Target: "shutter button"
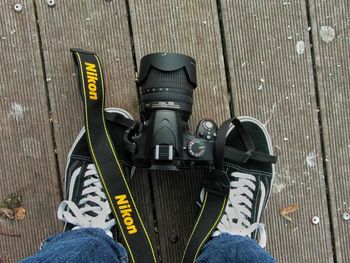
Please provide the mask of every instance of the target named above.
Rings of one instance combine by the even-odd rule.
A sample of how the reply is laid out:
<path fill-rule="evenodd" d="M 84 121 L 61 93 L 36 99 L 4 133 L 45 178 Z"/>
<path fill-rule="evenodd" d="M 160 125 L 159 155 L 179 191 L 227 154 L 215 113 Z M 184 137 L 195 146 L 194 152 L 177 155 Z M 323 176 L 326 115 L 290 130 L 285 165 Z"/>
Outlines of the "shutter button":
<path fill-rule="evenodd" d="M 213 123 L 209 121 L 206 121 L 204 124 L 205 128 L 209 129 L 210 130 L 214 127 Z"/>

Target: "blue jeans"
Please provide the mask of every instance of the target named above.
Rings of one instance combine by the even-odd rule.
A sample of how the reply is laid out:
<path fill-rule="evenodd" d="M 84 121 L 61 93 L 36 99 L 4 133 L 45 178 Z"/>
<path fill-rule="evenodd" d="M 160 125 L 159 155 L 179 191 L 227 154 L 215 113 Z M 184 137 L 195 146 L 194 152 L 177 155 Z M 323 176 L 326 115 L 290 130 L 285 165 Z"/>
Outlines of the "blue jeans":
<path fill-rule="evenodd" d="M 34 255 L 19 261 L 23 263 L 44 262 L 56 263 L 69 262 L 73 263 L 98 262 L 104 262 L 122 263 L 127 262 L 127 251 L 121 244 L 116 242 L 111 238 L 105 234 L 103 230 L 95 228 L 83 228 L 85 229 L 74 230 L 61 233 L 50 237 L 42 244 L 41 249 Z M 226 234 L 222 234 L 217 237 L 212 239 L 204 246 L 203 251 L 196 261 L 202 263 L 206 262 L 211 263 L 222 263 L 227 262 L 244 263 L 248 262 L 275 263 L 274 258 L 258 245 L 255 241 L 243 236 L 237 236 Z"/>

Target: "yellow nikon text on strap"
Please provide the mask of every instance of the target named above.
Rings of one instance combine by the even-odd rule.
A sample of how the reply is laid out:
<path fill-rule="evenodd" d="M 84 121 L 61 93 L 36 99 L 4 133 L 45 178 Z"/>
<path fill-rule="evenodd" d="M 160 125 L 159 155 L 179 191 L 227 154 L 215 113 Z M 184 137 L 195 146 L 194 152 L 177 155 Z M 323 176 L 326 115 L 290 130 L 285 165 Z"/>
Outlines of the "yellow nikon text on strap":
<path fill-rule="evenodd" d="M 126 226 L 129 235 L 137 233 L 137 229 L 135 225 L 134 226 L 134 221 L 131 214 L 133 212 L 130 205 L 126 195 L 125 194 L 121 195 L 115 196 L 115 199 L 117 202 L 118 207 L 123 219 L 123 221 Z"/>
<path fill-rule="evenodd" d="M 89 98 L 92 100 L 96 100 L 98 99 L 97 94 L 97 88 L 96 84 L 98 80 L 98 76 L 96 68 L 96 65 L 92 63 L 85 62 L 85 68 L 87 77 L 89 94 Z"/>

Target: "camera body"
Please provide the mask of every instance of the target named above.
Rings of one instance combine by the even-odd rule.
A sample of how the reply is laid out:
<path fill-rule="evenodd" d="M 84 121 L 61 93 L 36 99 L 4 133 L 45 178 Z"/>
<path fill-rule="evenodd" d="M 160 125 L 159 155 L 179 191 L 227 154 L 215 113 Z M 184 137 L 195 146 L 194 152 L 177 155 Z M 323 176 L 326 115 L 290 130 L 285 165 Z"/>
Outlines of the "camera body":
<path fill-rule="evenodd" d="M 135 126 L 128 130 L 124 137 L 125 143 L 134 145 L 132 155 L 133 162 L 136 167 L 141 167 L 148 168 L 152 170 L 177 170 L 181 168 L 198 167 L 212 167 L 214 158 L 214 148 L 218 127 L 212 119 L 204 118 L 198 123 L 196 131 L 192 134 L 189 130 L 188 119 L 192 113 L 193 91 L 197 87 L 196 78 L 196 64 L 195 60 L 185 55 L 174 53 L 156 53 L 145 56 L 141 60 L 138 85 L 140 94 L 140 107 L 141 121 Z"/>
<path fill-rule="evenodd" d="M 153 170 L 178 170 L 178 168 L 186 168 L 195 166 L 200 167 L 208 167 L 212 165 L 213 161 L 213 156 L 217 127 L 215 123 L 209 119 L 204 119 L 200 121 L 194 134 L 189 132 L 187 123 L 181 120 L 178 113 L 168 110 L 160 110 L 154 112 L 149 120 L 148 120 L 141 126 L 139 135 L 134 137 L 134 142 L 137 146 L 137 151 L 133 156 L 134 163 L 136 167 L 146 167 Z"/>

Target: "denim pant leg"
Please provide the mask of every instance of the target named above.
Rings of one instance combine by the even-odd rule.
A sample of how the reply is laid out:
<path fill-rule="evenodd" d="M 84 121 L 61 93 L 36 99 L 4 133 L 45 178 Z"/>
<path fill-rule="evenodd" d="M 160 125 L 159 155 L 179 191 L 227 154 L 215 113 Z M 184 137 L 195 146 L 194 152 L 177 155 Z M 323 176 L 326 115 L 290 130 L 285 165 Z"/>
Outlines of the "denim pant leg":
<path fill-rule="evenodd" d="M 61 263 L 64 262 L 80 263 L 85 262 L 105 262 L 122 263 L 127 262 L 127 252 L 125 248 L 110 237 L 101 229 L 97 228 L 85 228 L 65 232 L 49 237 L 42 245 L 40 250 L 35 254 L 20 261 L 24 263 L 41 262 Z"/>
<path fill-rule="evenodd" d="M 275 259 L 262 248 L 253 240 L 247 237 L 236 235 L 232 235 L 224 233 L 209 241 L 204 247 L 202 252 L 197 259 L 197 263 L 223 263 L 227 262 L 238 263 L 253 263 L 257 262 L 262 263 L 276 263 Z"/>

